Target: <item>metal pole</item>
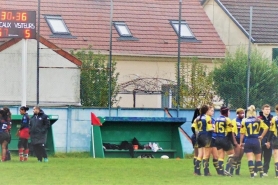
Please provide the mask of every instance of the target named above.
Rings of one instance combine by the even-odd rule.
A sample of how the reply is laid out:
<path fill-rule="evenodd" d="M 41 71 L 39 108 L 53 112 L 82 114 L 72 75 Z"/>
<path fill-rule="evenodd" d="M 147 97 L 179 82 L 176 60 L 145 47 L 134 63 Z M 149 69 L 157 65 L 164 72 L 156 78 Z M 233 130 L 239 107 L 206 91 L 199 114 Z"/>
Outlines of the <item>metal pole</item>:
<path fill-rule="evenodd" d="M 246 96 L 246 108 L 248 108 L 249 104 L 249 99 L 250 83 L 250 66 L 251 58 L 250 60 L 251 56 L 251 40 L 252 36 L 251 38 L 252 30 L 252 20 L 253 8 L 251 5 L 250 10 L 250 18 L 249 33 L 249 38 L 248 53 L 247 71 L 247 81 Z"/>
<path fill-rule="evenodd" d="M 178 56 L 177 71 L 178 69 L 177 74 L 177 87 L 178 91 L 177 98 L 177 109 L 178 107 L 177 117 L 179 117 L 179 113 L 180 101 L 180 48 L 181 26 L 181 14 L 182 4 L 182 0 L 179 0 L 179 22 L 178 35 L 179 33 L 178 38 Z"/>
<path fill-rule="evenodd" d="M 24 39 L 22 41 L 22 97 L 21 106 L 26 106 L 26 100 L 27 84 L 27 41 L 28 40 Z"/>
<path fill-rule="evenodd" d="M 112 87 L 111 88 L 112 84 L 112 34 L 113 18 L 113 0 L 111 0 L 110 5 L 111 5 L 110 8 L 110 41 L 109 58 L 109 68 L 108 66 L 109 70 L 109 93 L 108 100 L 109 112 L 109 116 L 111 116 L 111 97 L 112 91 L 111 93 Z"/>
<path fill-rule="evenodd" d="M 36 103 L 38 106 L 39 102 L 39 61 L 40 51 L 39 47 L 40 43 L 40 0 L 38 0 L 38 11 L 37 20 L 38 24 L 37 31 L 37 92 Z"/>

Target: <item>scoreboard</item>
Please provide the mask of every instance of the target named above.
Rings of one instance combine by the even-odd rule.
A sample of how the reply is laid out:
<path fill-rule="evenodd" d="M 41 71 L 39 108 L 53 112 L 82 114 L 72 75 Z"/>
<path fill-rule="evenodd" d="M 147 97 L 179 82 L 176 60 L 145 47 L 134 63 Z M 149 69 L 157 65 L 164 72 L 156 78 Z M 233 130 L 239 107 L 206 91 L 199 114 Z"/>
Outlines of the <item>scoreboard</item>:
<path fill-rule="evenodd" d="M 0 38 L 18 38 L 31 39 L 35 39 L 36 37 L 36 11 L 27 11 L 7 10 L 0 10 Z"/>

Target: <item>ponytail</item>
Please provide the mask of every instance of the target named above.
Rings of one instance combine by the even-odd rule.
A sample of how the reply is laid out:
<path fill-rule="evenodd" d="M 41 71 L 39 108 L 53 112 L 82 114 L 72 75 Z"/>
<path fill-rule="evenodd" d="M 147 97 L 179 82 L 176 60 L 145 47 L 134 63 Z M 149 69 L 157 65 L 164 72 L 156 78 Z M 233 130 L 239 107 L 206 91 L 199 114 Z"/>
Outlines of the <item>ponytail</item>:
<path fill-rule="evenodd" d="M 246 115 L 247 118 L 252 117 L 256 117 L 256 109 L 254 105 L 252 105 L 248 107 L 247 112 L 247 117 Z"/>

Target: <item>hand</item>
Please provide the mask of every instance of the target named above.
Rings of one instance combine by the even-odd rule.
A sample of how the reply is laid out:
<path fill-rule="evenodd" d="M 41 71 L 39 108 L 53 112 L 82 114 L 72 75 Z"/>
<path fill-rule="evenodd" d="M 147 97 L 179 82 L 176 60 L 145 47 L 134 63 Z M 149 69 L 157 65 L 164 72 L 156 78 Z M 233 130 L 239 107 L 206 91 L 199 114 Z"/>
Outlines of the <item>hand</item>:
<path fill-rule="evenodd" d="M 264 138 L 261 136 L 259 136 L 258 139 L 261 140 Z"/>
<path fill-rule="evenodd" d="M 269 142 L 265 143 L 265 144 L 268 150 L 270 147 L 270 142 Z"/>

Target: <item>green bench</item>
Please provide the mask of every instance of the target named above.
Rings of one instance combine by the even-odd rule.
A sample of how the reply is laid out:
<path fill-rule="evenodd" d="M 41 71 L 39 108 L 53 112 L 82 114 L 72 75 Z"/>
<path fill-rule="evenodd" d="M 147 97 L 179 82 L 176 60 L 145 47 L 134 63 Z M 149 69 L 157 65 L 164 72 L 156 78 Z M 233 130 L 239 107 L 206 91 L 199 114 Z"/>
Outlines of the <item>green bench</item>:
<path fill-rule="evenodd" d="M 187 120 L 184 118 L 177 118 L 143 117 L 104 117 L 104 121 L 102 126 L 92 126 L 91 152 L 91 156 L 102 158 L 112 158 L 131 157 L 128 150 L 121 150 L 103 149 L 103 143 L 117 144 L 118 145 L 123 141 L 127 141 L 131 143 L 134 137 L 139 141 L 140 145 L 144 145 L 150 143 L 158 143 L 159 147 L 162 147 L 163 150 L 158 150 L 156 153 L 151 150 L 141 150 L 143 149 L 134 150 L 135 158 L 143 154 L 152 154 L 155 158 L 159 158 L 163 155 L 167 155 L 171 158 L 177 158 L 175 157 L 183 158 L 182 146 L 180 137 L 179 128 Z"/>

